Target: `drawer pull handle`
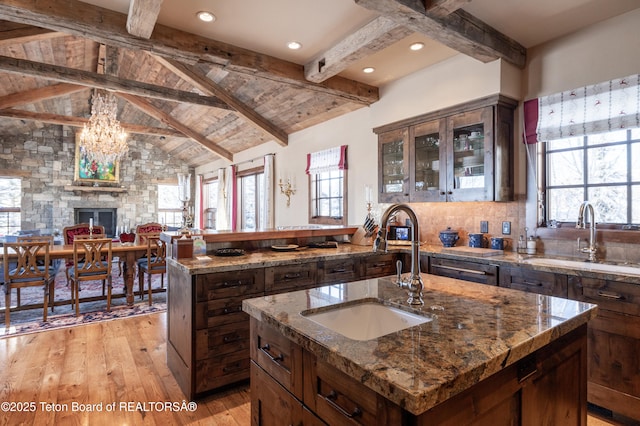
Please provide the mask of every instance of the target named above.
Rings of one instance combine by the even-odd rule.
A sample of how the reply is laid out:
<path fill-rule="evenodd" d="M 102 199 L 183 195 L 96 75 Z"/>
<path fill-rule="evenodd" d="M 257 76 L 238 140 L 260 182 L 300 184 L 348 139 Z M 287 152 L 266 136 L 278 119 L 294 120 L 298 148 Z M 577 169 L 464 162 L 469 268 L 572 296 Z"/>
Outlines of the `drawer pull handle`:
<path fill-rule="evenodd" d="M 525 280 L 523 280 L 523 284 L 525 285 L 532 286 L 541 286 L 544 285 L 540 282 L 532 282 Z"/>
<path fill-rule="evenodd" d="M 439 268 L 455 271 L 461 273 L 466 273 L 478 275 L 486 275 L 488 274 L 484 271 L 479 271 L 468 269 L 463 268 L 453 267 L 442 265 L 434 265 L 434 267 Z"/>
<path fill-rule="evenodd" d="M 237 280 L 233 281 L 225 281 L 221 284 L 225 287 L 234 287 L 244 285 L 243 281 L 241 280 Z"/>
<path fill-rule="evenodd" d="M 224 308 L 223 310 L 223 314 L 227 314 L 234 313 L 238 312 L 242 310 L 241 306 L 237 307 L 229 308 Z"/>
<path fill-rule="evenodd" d="M 296 279 L 301 277 L 301 274 L 299 273 L 289 273 L 284 275 L 284 279 Z"/>
<path fill-rule="evenodd" d="M 385 263 L 376 263 L 372 265 L 375 268 L 382 268 L 387 266 L 387 264 Z"/>
<path fill-rule="evenodd" d="M 344 408 L 337 404 L 336 399 L 337 399 L 337 395 L 336 391 L 332 390 L 327 396 L 324 396 L 325 401 L 344 416 L 348 418 L 353 418 L 358 417 L 362 415 L 362 410 L 356 406 L 351 413 L 347 412 Z"/>
<path fill-rule="evenodd" d="M 223 338 L 223 342 L 225 343 L 229 343 L 237 341 L 241 339 L 241 336 L 235 334 L 231 336 L 226 336 Z"/>
<path fill-rule="evenodd" d="M 620 300 L 624 299 L 623 295 L 607 293 L 602 291 L 598 291 L 598 296 L 605 298 L 611 299 Z"/>
<path fill-rule="evenodd" d="M 279 355 L 274 357 L 269 351 L 271 349 L 269 344 L 267 344 L 260 349 L 273 361 L 277 363 L 280 361 L 284 360 L 284 354 L 280 353 Z"/>
<path fill-rule="evenodd" d="M 331 273 L 343 273 L 347 271 L 346 269 L 342 268 L 336 268 L 331 271 Z"/>

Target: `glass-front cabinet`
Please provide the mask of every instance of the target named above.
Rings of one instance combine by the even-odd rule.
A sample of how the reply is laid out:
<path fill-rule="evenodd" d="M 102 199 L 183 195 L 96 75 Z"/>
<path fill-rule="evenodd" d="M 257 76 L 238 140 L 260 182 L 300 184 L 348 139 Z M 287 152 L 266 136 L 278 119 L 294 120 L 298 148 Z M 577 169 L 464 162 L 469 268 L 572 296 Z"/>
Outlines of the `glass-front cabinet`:
<path fill-rule="evenodd" d="M 396 129 L 379 135 L 379 199 L 388 200 L 385 202 L 404 202 L 408 201 L 407 189 L 408 185 L 407 179 L 407 163 L 408 129 Z"/>
<path fill-rule="evenodd" d="M 379 136 L 379 202 L 462 201 L 506 201 L 513 199 L 513 160 L 512 155 L 514 110 L 518 102 L 501 96 L 494 96 L 388 125 L 373 129 Z"/>

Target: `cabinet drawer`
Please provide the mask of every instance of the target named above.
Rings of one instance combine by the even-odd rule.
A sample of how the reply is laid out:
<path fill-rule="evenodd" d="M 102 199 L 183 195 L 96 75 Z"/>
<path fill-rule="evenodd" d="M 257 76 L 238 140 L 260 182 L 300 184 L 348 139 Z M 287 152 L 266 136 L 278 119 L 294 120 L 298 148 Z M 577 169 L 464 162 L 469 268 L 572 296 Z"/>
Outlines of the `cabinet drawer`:
<path fill-rule="evenodd" d="M 224 325 L 219 327 L 203 329 L 196 332 L 195 340 L 195 356 L 197 360 L 200 360 L 234 352 L 243 351 L 249 356 L 250 333 L 249 330 L 249 319 L 242 322 Z"/>
<path fill-rule="evenodd" d="M 396 265 L 397 255 L 392 253 L 386 253 L 388 254 L 369 256 L 363 258 L 361 262 L 361 272 L 360 276 L 364 279 L 369 278 L 373 278 L 397 274 L 396 273 Z"/>
<path fill-rule="evenodd" d="M 249 316 L 242 311 L 242 299 L 261 296 L 264 293 L 257 293 L 255 294 L 249 294 L 242 297 L 233 297 L 205 302 L 196 303 L 195 310 L 195 326 L 196 330 L 221 326 L 227 324 L 245 321 L 248 323 Z"/>
<path fill-rule="evenodd" d="M 251 321 L 251 345 L 250 349 L 251 359 L 255 362 L 285 388 L 299 399 L 302 399 L 302 350 L 298 345 L 288 339 L 279 332 L 267 325 L 252 318 Z"/>
<path fill-rule="evenodd" d="M 196 301 L 199 302 L 213 300 L 221 298 L 237 296 L 244 296 L 256 293 L 260 293 L 264 291 L 264 276 L 263 269 L 253 269 L 206 274 L 196 276 Z"/>
<path fill-rule="evenodd" d="M 346 282 L 354 281 L 358 279 L 359 273 L 358 269 L 359 263 L 355 258 L 350 258 L 348 259 L 332 260 L 320 261 L 318 264 L 318 284 L 324 284 Z"/>
<path fill-rule="evenodd" d="M 512 267 L 504 267 L 500 269 L 500 286 L 539 294 L 548 295 L 566 298 L 568 294 L 567 285 L 567 276 L 550 272 L 532 270 L 524 268 Z"/>
<path fill-rule="evenodd" d="M 430 262 L 430 273 L 436 275 L 449 277 L 483 284 L 494 285 L 498 285 L 498 267 L 494 265 L 459 260 L 442 258 L 431 257 Z"/>
<path fill-rule="evenodd" d="M 402 424 L 402 415 L 400 407 L 390 403 L 386 399 L 329 364 L 318 359 L 306 351 L 304 357 L 305 382 L 304 397 L 304 404 L 321 419 L 330 425 L 349 424 L 380 425 L 397 425 Z"/>
<path fill-rule="evenodd" d="M 309 288 L 316 286 L 317 280 L 317 263 L 310 263 L 278 266 L 265 268 L 265 293 L 270 294 L 287 291 L 299 290 Z"/>
<path fill-rule="evenodd" d="M 569 298 L 576 300 L 597 304 L 600 309 L 606 309 L 612 311 L 631 315 L 640 316 L 640 285 L 631 283 L 605 280 L 601 279 L 573 276 L 569 276 Z"/>
<path fill-rule="evenodd" d="M 249 351 L 243 350 L 236 352 L 222 355 L 202 360 L 196 361 L 194 375 L 195 392 L 196 394 L 248 379 L 250 375 L 250 362 Z"/>

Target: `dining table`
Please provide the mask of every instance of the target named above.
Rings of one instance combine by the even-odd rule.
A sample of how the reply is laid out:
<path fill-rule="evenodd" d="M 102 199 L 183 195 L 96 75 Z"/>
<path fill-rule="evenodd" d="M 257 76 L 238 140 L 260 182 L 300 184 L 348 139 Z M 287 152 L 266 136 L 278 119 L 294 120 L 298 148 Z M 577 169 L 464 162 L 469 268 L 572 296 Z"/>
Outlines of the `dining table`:
<path fill-rule="evenodd" d="M 147 244 L 126 243 L 115 241 L 112 244 L 112 256 L 124 261 L 124 267 L 123 271 L 126 299 L 127 306 L 132 306 L 134 303 L 134 297 L 133 290 L 135 282 L 135 266 L 138 258 L 146 255 L 147 248 Z M 49 254 L 51 260 L 62 259 L 73 259 L 73 244 L 50 245 Z M 1 262 L 5 254 L 0 249 L 0 260 Z M 11 252 L 7 253 L 11 258 Z"/>

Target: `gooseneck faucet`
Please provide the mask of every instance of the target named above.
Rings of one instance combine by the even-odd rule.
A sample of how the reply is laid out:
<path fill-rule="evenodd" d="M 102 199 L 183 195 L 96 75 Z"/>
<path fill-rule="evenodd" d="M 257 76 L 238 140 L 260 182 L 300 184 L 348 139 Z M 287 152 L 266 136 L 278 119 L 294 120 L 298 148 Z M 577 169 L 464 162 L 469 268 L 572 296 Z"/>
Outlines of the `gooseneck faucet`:
<path fill-rule="evenodd" d="M 581 251 L 588 254 L 588 262 L 596 262 L 596 255 L 597 251 L 596 240 L 596 226 L 594 209 L 592 205 L 589 201 L 584 201 L 580 206 L 578 219 L 577 221 L 576 228 L 584 229 L 586 225 L 586 220 L 585 216 L 589 216 L 589 242 L 588 247 L 582 248 Z M 586 209 L 586 215 L 584 214 Z"/>
<path fill-rule="evenodd" d="M 401 211 L 407 214 L 412 224 L 411 255 L 411 270 L 410 277 L 406 280 L 401 279 L 401 268 L 399 268 L 397 283 L 399 287 L 408 289 L 409 298 L 407 302 L 412 305 L 420 305 L 424 304 L 422 297 L 423 282 L 420 276 L 419 253 L 420 244 L 419 237 L 419 224 L 415 212 L 408 206 L 404 204 L 393 204 L 383 213 L 380 224 L 377 236 L 373 244 L 373 251 L 376 252 L 379 250 L 382 240 L 384 240 L 384 250 L 387 251 L 387 237 L 388 229 L 387 225 L 391 217 Z"/>

